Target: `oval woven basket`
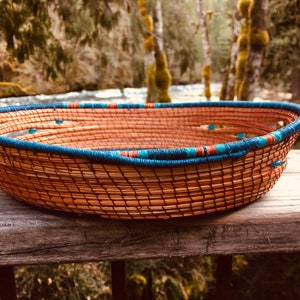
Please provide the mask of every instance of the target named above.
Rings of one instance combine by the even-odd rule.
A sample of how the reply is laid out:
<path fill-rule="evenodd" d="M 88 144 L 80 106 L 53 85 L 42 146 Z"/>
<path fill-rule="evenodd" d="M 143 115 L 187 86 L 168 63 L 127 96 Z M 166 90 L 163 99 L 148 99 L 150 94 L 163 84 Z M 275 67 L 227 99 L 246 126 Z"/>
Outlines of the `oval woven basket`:
<path fill-rule="evenodd" d="M 287 155 L 299 136 L 300 126 L 300 106 L 293 104 L 274 102 L 261 103 L 251 102 L 203 102 L 179 104 L 122 104 L 64 103 L 41 105 L 28 105 L 0 108 L 0 188 L 8 194 L 23 202 L 46 208 L 82 214 L 97 214 L 105 218 L 122 219 L 151 219 L 190 216 L 204 214 L 231 209 L 255 201 L 272 188 L 285 168 Z"/>

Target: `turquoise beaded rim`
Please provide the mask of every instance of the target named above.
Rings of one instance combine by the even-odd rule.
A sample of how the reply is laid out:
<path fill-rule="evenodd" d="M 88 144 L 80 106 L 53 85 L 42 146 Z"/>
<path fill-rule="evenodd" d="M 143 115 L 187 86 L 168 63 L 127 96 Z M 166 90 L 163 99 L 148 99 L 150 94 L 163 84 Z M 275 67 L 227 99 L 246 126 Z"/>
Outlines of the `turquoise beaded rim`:
<path fill-rule="evenodd" d="M 35 153 L 40 152 L 44 152 L 63 155 L 80 157 L 95 161 L 117 164 L 123 163 L 127 164 L 154 167 L 178 166 L 219 161 L 229 158 L 236 158 L 244 155 L 250 151 L 261 148 L 268 145 L 276 144 L 299 132 L 300 130 L 300 105 L 282 102 L 244 102 L 221 101 L 217 102 L 173 103 L 137 104 L 93 103 L 73 103 L 33 104 L 4 107 L 0 108 L 0 113 L 14 112 L 27 110 L 52 109 L 54 110 L 62 108 L 73 109 L 83 108 L 102 109 L 145 109 L 149 108 L 162 109 L 166 108 L 221 107 L 250 108 L 266 108 L 291 111 L 298 114 L 298 118 L 293 122 L 275 131 L 269 133 L 265 135 L 247 139 L 242 139 L 242 132 L 239 141 L 198 147 L 184 148 L 160 149 L 108 150 L 93 150 L 73 148 L 56 145 L 50 145 L 36 142 L 24 141 L 11 138 L 4 136 L 0 136 L 0 146 L 5 147 L 12 147 L 18 149 L 30 150 Z M 29 131 L 34 134 L 36 128 L 30 128 Z M 54 120 L 59 125 L 64 120 Z M 212 123 L 210 130 L 214 129 Z"/>

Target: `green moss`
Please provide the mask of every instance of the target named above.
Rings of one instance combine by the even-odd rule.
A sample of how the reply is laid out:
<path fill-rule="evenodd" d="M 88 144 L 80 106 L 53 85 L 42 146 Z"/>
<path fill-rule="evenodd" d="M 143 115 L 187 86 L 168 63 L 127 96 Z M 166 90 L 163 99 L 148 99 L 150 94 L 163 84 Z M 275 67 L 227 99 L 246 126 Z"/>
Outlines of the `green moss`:
<path fill-rule="evenodd" d="M 156 67 L 159 69 L 167 68 L 167 60 L 166 55 L 162 52 L 160 51 L 155 53 L 155 57 Z"/>
<path fill-rule="evenodd" d="M 212 95 L 211 92 L 210 87 L 205 87 L 205 95 L 206 99 L 210 99 Z"/>
<path fill-rule="evenodd" d="M 248 96 L 248 88 L 249 86 L 247 78 L 244 75 L 246 70 L 248 55 L 248 47 L 245 47 L 245 45 L 242 46 L 243 51 L 239 51 L 236 67 L 236 74 L 235 93 L 237 96 L 238 100 L 247 100 Z M 247 42 L 248 45 L 248 38 L 245 34 L 243 37 Z"/>
<path fill-rule="evenodd" d="M 127 283 L 128 291 L 130 294 L 128 295 L 130 300 L 138 300 L 142 299 L 145 287 L 147 286 L 147 281 L 145 277 L 143 275 L 139 274 L 134 274 L 130 276 Z"/>
<path fill-rule="evenodd" d="M 252 70 L 251 71 L 247 69 L 247 74 L 245 74 L 247 66 L 249 51 L 253 52 L 262 52 L 269 42 L 269 36 L 267 31 L 262 29 L 258 29 L 259 23 L 257 18 L 262 16 L 255 16 L 254 8 L 256 3 L 255 1 L 243 0 L 239 0 L 237 6 L 242 15 L 245 19 L 244 25 L 242 26 L 240 35 L 238 41 L 238 47 L 239 51 L 238 56 L 236 67 L 236 78 L 235 91 L 238 99 L 243 100 L 248 100 L 249 96 L 249 81 L 248 76 L 251 74 Z M 249 68 L 253 68 L 252 67 L 250 62 Z"/>
<path fill-rule="evenodd" d="M 147 71 L 147 83 L 148 89 L 146 102 L 151 102 L 155 101 L 164 102 L 171 102 L 171 99 L 168 94 L 168 90 L 171 83 L 172 78 L 170 73 L 168 69 L 167 59 L 164 53 L 160 51 L 155 53 L 155 64 L 149 67 Z M 153 34 L 153 21 L 152 17 L 147 10 L 146 4 L 146 0 L 139 0 L 138 2 L 139 10 L 145 22 L 146 32 L 143 45 L 146 52 L 151 53 L 155 50 L 155 44 Z"/>
<path fill-rule="evenodd" d="M 147 96 L 147 103 L 155 101 L 161 102 L 159 103 L 171 102 L 171 99 L 168 93 L 168 90 L 171 84 L 172 77 L 169 71 L 166 57 L 163 52 L 156 52 L 155 55 L 155 63 L 148 68 L 147 73 L 147 85 L 148 89 Z"/>
<path fill-rule="evenodd" d="M 155 63 L 154 63 L 148 67 L 147 72 L 147 83 L 148 85 L 152 85 L 155 84 L 154 76 L 156 69 Z"/>
<path fill-rule="evenodd" d="M 251 48 L 256 51 L 261 51 L 268 45 L 269 41 L 269 35 L 267 31 L 265 30 L 255 30 L 251 32 L 250 37 Z"/>
<path fill-rule="evenodd" d="M 249 90 L 249 84 L 247 78 L 244 78 L 240 85 L 238 93 L 238 99 L 241 100 L 248 100 Z"/>
<path fill-rule="evenodd" d="M 144 20 L 146 25 L 146 27 L 149 32 L 153 32 L 153 21 L 152 17 L 148 14 L 144 16 Z"/>
<path fill-rule="evenodd" d="M 146 52 L 150 52 L 150 53 L 154 51 L 154 39 L 152 34 L 153 32 L 153 21 L 152 17 L 149 13 L 146 6 L 146 1 L 144 0 L 139 0 L 138 3 L 140 15 L 143 17 L 145 25 L 145 31 L 144 46 L 144 50 L 145 48 Z"/>
<path fill-rule="evenodd" d="M 235 95 L 237 95 L 239 97 L 240 86 L 243 80 L 247 62 L 248 52 L 246 51 L 239 51 L 237 59 L 236 68 L 236 79 L 235 86 L 234 91 L 235 89 Z"/>
<path fill-rule="evenodd" d="M 161 103 L 171 103 L 172 100 L 168 93 L 169 92 L 164 91 L 159 95 L 158 100 L 158 102 Z"/>
<path fill-rule="evenodd" d="M 147 52 L 151 52 L 154 51 L 154 39 L 152 35 L 150 35 L 146 38 L 145 39 L 143 43 L 144 47 L 144 48 Z"/>
<path fill-rule="evenodd" d="M 249 39 L 247 34 L 241 34 L 238 39 L 238 47 L 239 51 L 247 51 L 248 47 L 248 39 Z"/>
<path fill-rule="evenodd" d="M 168 69 L 167 62 L 167 60 L 165 54 L 161 52 L 157 52 L 155 55 L 156 68 L 155 77 L 155 83 L 158 88 L 162 90 L 164 90 L 168 89 L 171 83 L 171 75 Z"/>
<path fill-rule="evenodd" d="M 242 80 L 240 79 L 236 79 L 234 89 L 235 96 L 236 94 L 238 97 L 239 92 L 240 84 L 241 86 Z"/>
<path fill-rule="evenodd" d="M 241 27 L 241 31 L 237 41 L 238 45 L 238 54 L 235 73 L 236 73 L 236 77 L 234 89 L 234 94 L 239 98 L 241 87 L 243 83 L 244 76 L 247 62 L 250 36 L 249 37 L 250 23 L 251 23 L 250 16 L 251 8 L 253 4 L 253 0 L 238 0 L 237 7 L 238 10 L 241 14 L 243 19 L 245 19 Z M 232 99 L 235 97 L 231 97 Z"/>
<path fill-rule="evenodd" d="M 146 102 L 149 103 L 155 101 L 158 96 L 158 90 L 155 84 L 155 76 L 156 68 L 155 63 L 151 65 L 150 65 L 147 70 L 146 73 L 147 93 L 147 97 Z"/>
<path fill-rule="evenodd" d="M 143 17 L 147 15 L 148 13 L 147 9 L 143 7 L 139 9 L 141 16 L 143 16 Z"/>
<path fill-rule="evenodd" d="M 148 1 L 145 0 L 138 0 L 138 5 L 140 14 L 143 16 L 144 16 L 148 15 L 148 11 L 146 6 L 146 2 Z"/>
<path fill-rule="evenodd" d="M 206 98 L 209 99 L 211 98 L 210 81 L 211 73 L 211 69 L 210 65 L 207 65 L 203 67 L 202 71 L 202 75 L 204 82 L 205 89 L 204 93 Z"/>
<path fill-rule="evenodd" d="M 236 70 L 236 77 L 238 78 L 242 78 L 244 73 L 247 61 L 247 52 L 245 51 L 240 53 L 239 53 L 237 61 Z"/>
<path fill-rule="evenodd" d="M 237 4 L 237 8 L 240 13 L 241 13 L 243 18 L 248 18 L 250 9 L 250 7 L 252 4 L 253 0 L 239 0 Z"/>
<path fill-rule="evenodd" d="M 147 0 L 138 0 L 138 4 L 139 8 L 146 7 Z"/>
<path fill-rule="evenodd" d="M 168 94 L 168 90 L 171 84 L 171 75 L 168 69 L 167 59 L 164 53 L 162 52 L 159 52 L 155 53 L 155 62 L 156 66 L 155 75 L 155 84 L 159 91 L 158 101 L 162 103 L 165 102 L 171 102 L 171 99 Z"/>
<path fill-rule="evenodd" d="M 222 85 L 220 93 L 220 100 L 226 100 L 227 94 L 227 89 L 229 74 L 229 72 L 226 72 L 225 76 L 223 78 Z"/>
<path fill-rule="evenodd" d="M 203 67 L 202 71 L 202 75 L 205 79 L 210 80 L 211 69 L 210 65 L 207 65 Z"/>

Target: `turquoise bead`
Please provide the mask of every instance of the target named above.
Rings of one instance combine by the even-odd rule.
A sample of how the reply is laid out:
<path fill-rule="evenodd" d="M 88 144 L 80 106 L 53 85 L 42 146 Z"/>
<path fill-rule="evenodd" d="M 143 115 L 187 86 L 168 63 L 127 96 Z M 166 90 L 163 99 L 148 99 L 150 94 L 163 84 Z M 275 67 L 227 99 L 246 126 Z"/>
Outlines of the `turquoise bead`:
<path fill-rule="evenodd" d="M 246 133 L 239 133 L 235 135 L 237 136 L 236 137 L 239 139 L 244 139 L 246 135 L 244 134 Z"/>
<path fill-rule="evenodd" d="M 281 160 L 283 161 L 279 160 L 278 160 L 274 162 L 269 165 L 273 167 L 278 167 L 284 165 L 286 162 L 286 160 Z"/>
<path fill-rule="evenodd" d="M 61 119 L 56 119 L 55 122 L 57 124 L 62 124 L 63 122 L 63 120 Z"/>
<path fill-rule="evenodd" d="M 35 128 L 31 128 L 27 131 L 31 134 L 33 134 L 38 130 Z"/>

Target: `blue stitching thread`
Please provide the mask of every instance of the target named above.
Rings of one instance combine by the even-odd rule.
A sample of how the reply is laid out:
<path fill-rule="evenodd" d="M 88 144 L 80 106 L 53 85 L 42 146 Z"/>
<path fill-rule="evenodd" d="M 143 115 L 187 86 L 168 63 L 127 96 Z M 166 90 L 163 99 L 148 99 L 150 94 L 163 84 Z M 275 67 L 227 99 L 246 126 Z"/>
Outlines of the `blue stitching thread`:
<path fill-rule="evenodd" d="M 279 160 L 278 160 L 274 162 L 269 165 L 273 167 L 278 167 L 284 165 L 286 162 L 286 160 L 281 160 L 283 161 Z"/>
<path fill-rule="evenodd" d="M 203 157 L 196 157 L 196 148 L 155 149 L 148 150 L 142 149 L 138 151 L 138 158 L 133 158 L 120 156 L 120 151 L 112 150 L 88 150 L 64 147 L 60 146 L 43 144 L 35 142 L 22 141 L 0 136 L 0 145 L 29 150 L 35 152 L 45 152 L 84 157 L 89 159 L 113 163 L 122 163 L 148 166 L 152 167 L 157 166 L 175 166 L 206 162 L 219 161 L 228 158 L 235 158 L 244 155 L 249 151 L 265 146 L 267 142 L 265 136 L 257 137 L 224 144 L 216 144 L 216 154 L 210 156 L 206 147 L 203 147 L 205 154 Z M 292 103 L 274 102 L 261 103 L 253 102 L 243 102 L 221 101 L 219 102 L 174 103 L 155 103 L 154 108 L 158 109 L 172 107 L 176 108 L 187 107 L 235 107 L 258 108 L 272 108 L 292 111 L 300 116 L 300 106 Z M 51 109 L 65 108 L 69 108 L 69 103 L 54 103 L 52 104 L 33 104 L 5 107 L 0 107 L 0 113 L 10 112 L 24 110 Z M 271 133 L 275 139 L 274 143 L 277 143 L 299 131 L 300 131 L 300 117 L 297 120 Z M 93 108 L 91 109 L 101 108 L 110 109 L 108 103 L 80 103 L 79 108 Z M 115 106 L 116 109 L 138 109 L 143 108 L 147 109 L 144 104 L 126 104 L 122 103 Z"/>

